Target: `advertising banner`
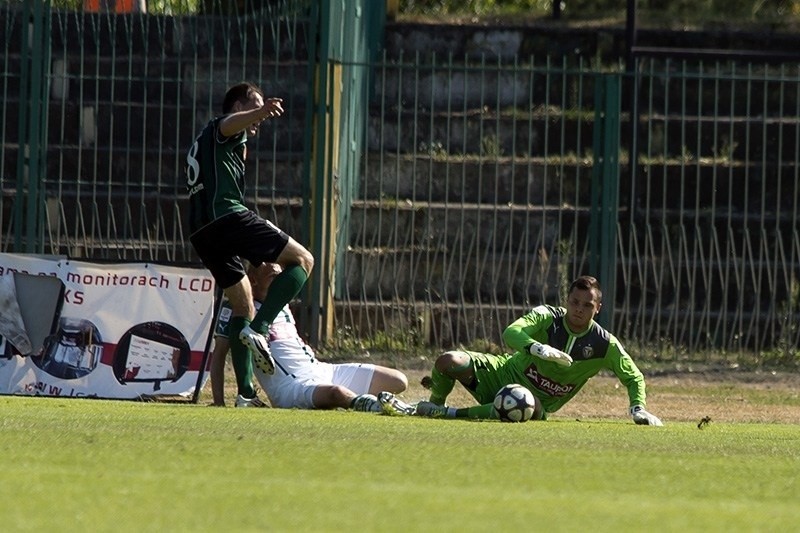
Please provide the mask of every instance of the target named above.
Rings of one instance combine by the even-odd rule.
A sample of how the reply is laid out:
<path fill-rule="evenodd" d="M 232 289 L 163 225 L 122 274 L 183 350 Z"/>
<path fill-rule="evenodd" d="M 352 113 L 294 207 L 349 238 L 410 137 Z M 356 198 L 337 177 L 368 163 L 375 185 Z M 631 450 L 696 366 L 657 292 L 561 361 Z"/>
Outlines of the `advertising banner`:
<path fill-rule="evenodd" d="M 215 284 L 208 270 L 168 266 L 146 263 L 96 264 L 65 259 L 9 254 L 0 254 L 0 278 L 20 273 L 57 277 L 64 282 L 64 300 L 55 332 L 47 338 L 38 352 L 24 357 L 8 340 L 0 338 L 0 394 L 14 394 L 132 399 L 162 395 L 192 396 L 202 371 L 202 362 L 213 320 Z"/>

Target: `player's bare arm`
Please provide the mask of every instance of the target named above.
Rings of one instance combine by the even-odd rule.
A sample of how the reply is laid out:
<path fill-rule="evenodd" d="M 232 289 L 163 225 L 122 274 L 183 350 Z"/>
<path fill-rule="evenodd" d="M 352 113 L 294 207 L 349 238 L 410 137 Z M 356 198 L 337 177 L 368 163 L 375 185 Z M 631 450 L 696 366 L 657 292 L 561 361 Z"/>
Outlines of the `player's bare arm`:
<path fill-rule="evenodd" d="M 245 104 L 241 104 L 237 103 L 235 111 L 225 116 L 219 123 L 219 133 L 225 137 L 229 137 L 237 134 L 245 130 L 250 134 L 254 136 L 257 126 L 266 119 L 280 117 L 283 113 L 282 98 L 269 98 L 262 100 L 259 94 L 258 96 Z"/>

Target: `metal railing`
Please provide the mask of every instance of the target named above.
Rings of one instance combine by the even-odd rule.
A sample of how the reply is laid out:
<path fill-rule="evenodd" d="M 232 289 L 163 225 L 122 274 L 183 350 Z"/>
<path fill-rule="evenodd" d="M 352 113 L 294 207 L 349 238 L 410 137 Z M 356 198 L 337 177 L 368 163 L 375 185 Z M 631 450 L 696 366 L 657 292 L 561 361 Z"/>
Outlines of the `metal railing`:
<path fill-rule="evenodd" d="M 538 302 L 559 303 L 570 280 L 580 273 L 595 274 L 608 289 L 601 320 L 627 341 L 641 347 L 652 358 L 666 360 L 738 359 L 796 361 L 800 329 L 800 267 L 798 147 L 800 136 L 800 72 L 797 65 L 643 61 L 637 74 L 600 72 L 581 63 L 571 66 L 544 61 L 476 62 L 418 57 L 376 65 L 376 93 L 368 118 L 370 143 L 351 227 L 350 249 L 343 262 L 349 284 L 341 297 L 349 314 L 344 322 L 358 324 L 360 331 L 391 331 L 441 347 L 487 340 L 499 343 L 499 332 L 514 318 Z M 641 101 L 635 122 L 621 100 L 634 96 Z"/>
<path fill-rule="evenodd" d="M 762 357 L 796 360 L 800 328 L 800 240 L 798 236 L 800 119 L 800 62 L 781 63 L 693 60 L 676 61 L 655 57 L 641 61 L 637 163 L 631 176 L 630 215 L 619 240 L 624 260 L 621 266 L 627 290 L 619 310 L 628 335 L 671 344 L 674 353 L 712 348 L 731 352 L 754 351 Z"/>
<path fill-rule="evenodd" d="M 335 94 L 355 72 L 369 72 L 369 88 L 354 100 L 340 94 L 346 113 L 329 122 L 328 139 L 316 139 L 317 147 L 339 149 L 338 169 L 323 165 L 338 203 L 338 232 L 325 247 L 336 248 L 332 269 L 314 272 L 334 294 L 335 330 L 330 342 L 353 340 L 383 349 L 499 343 L 501 329 L 533 304 L 560 302 L 571 278 L 584 273 L 596 274 L 607 289 L 601 319 L 629 345 L 639 346 L 650 359 L 707 361 L 717 357 L 796 358 L 800 332 L 800 239 L 799 232 L 800 74 L 797 64 L 645 60 L 635 72 L 543 57 L 508 60 L 427 56 L 377 58 L 361 64 L 332 59 L 327 86 L 314 89 L 306 49 L 310 29 L 303 16 L 256 17 L 108 15 L 52 10 L 30 24 L 16 2 L 0 6 L 4 35 L 0 86 L 5 102 L 0 133 L 0 251 L 49 253 L 89 259 L 181 262 L 194 260 L 183 227 L 186 203 L 182 174 L 184 152 L 201 125 L 213 115 L 226 85 L 247 78 L 286 100 L 287 116 L 262 132 L 251 158 L 248 200 L 301 242 L 310 242 L 308 167 L 312 157 L 309 115 L 313 94 Z M 42 71 L 43 92 L 27 91 L 22 66 Z M 25 47 L 28 41 L 43 45 L 38 56 Z M 358 147 L 360 131 L 366 131 L 363 151 Z"/>
<path fill-rule="evenodd" d="M 187 203 L 184 174 L 185 151 L 206 121 L 221 112 L 221 99 L 228 86 L 245 79 L 260 85 L 268 94 L 285 97 L 286 114 L 282 120 L 264 127 L 256 143 L 252 143 L 248 172 L 249 196 L 262 216 L 280 220 L 285 230 L 303 240 L 306 233 L 301 213 L 304 208 L 303 149 L 306 143 L 305 97 L 308 80 L 304 10 L 294 14 L 283 3 L 284 16 L 234 17 L 202 16 L 171 17 L 47 10 L 34 1 L 35 16 L 18 4 L 0 6 L 6 36 L 0 89 L 4 96 L 1 166 L 2 172 L 2 249 L 95 259 L 188 262 L 195 259 L 184 230 Z"/>

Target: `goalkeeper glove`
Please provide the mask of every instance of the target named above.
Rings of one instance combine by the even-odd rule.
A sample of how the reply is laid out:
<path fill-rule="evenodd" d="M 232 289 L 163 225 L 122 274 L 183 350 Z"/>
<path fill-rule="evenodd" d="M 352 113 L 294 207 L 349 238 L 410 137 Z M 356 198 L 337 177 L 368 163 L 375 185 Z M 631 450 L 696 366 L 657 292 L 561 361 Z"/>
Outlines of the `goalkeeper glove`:
<path fill-rule="evenodd" d="M 570 355 L 548 345 L 539 343 L 534 341 L 528 348 L 530 354 L 542 358 L 542 359 L 554 362 L 562 366 L 569 366 L 572 364 L 573 360 Z"/>
<path fill-rule="evenodd" d="M 640 405 L 635 405 L 630 408 L 630 413 L 634 422 L 638 425 L 663 426 L 663 424 L 659 418 L 648 412 Z"/>

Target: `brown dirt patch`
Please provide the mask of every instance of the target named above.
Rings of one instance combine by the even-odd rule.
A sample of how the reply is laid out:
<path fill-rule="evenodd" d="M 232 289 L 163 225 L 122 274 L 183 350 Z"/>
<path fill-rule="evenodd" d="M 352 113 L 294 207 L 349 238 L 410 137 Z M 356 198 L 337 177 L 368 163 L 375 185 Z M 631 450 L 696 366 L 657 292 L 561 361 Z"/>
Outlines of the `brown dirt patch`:
<path fill-rule="evenodd" d="M 800 423 L 800 373 L 740 373 L 713 372 L 699 374 L 691 373 L 680 373 L 646 376 L 648 396 L 648 409 L 666 422 L 698 422 L 706 416 L 713 422 Z M 569 403 L 550 418 L 556 419 L 628 419 L 628 394 L 615 377 L 600 375 L 590 380 L 581 392 Z M 411 401 L 426 398 L 428 393 L 419 384 L 426 371 L 408 370 L 410 388 L 403 396 Z M 459 406 L 475 405 L 474 401 L 458 384 L 448 399 L 450 405 Z"/>
<path fill-rule="evenodd" d="M 700 372 L 645 372 L 648 395 L 648 409 L 666 422 L 697 422 L 708 416 L 712 422 L 800 423 L 800 372 L 749 372 L 712 370 Z M 555 419 L 596 419 L 629 420 L 627 393 L 616 378 L 610 375 L 600 375 L 593 378 L 575 398 L 550 418 Z M 427 400 L 428 392 L 420 384 L 421 378 L 428 374 L 428 370 L 406 369 L 410 388 L 400 396 L 409 401 Z M 458 383 L 447 400 L 450 405 L 459 407 L 474 405 L 474 401 Z M 235 382 L 229 363 L 226 367 L 226 404 L 232 406 L 235 395 Z M 200 397 L 201 403 L 211 403 L 210 385 L 207 384 Z"/>

